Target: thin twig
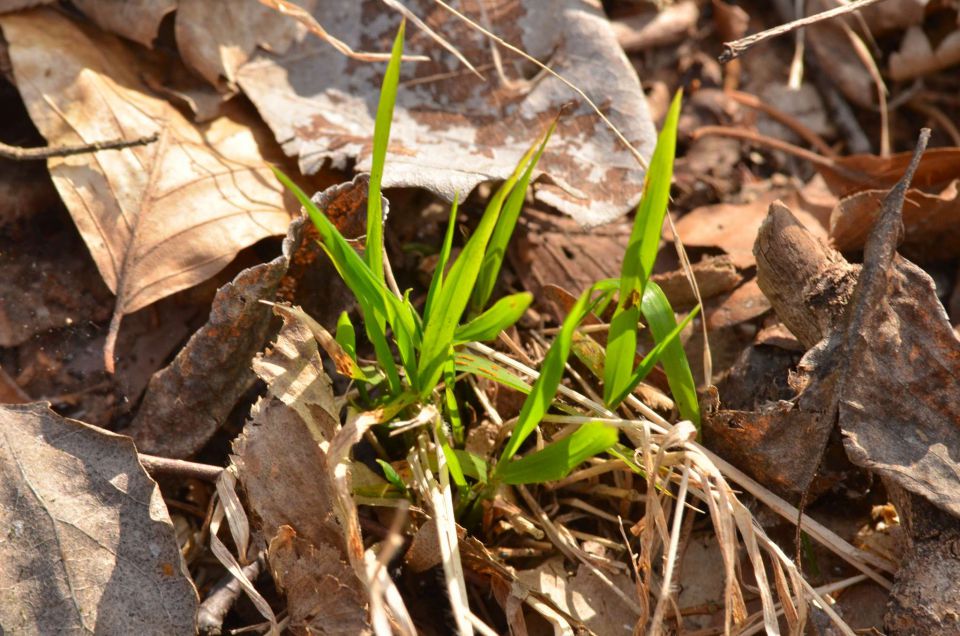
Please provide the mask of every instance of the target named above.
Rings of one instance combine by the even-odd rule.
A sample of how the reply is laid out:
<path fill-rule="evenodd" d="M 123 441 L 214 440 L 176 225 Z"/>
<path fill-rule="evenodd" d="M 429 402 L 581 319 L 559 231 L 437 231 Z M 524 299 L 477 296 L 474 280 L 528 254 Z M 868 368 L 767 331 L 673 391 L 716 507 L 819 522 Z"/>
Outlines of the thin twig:
<path fill-rule="evenodd" d="M 820 13 L 809 16 L 730 42 L 723 43 L 724 50 L 718 58 L 719 63 L 726 63 L 740 56 L 754 45 L 767 40 L 819 22 L 857 11 L 882 0 L 854 0 L 854 1 Z"/>
<path fill-rule="evenodd" d="M 738 91 L 726 91 L 727 95 L 737 102 L 748 107 L 762 112 L 781 124 L 787 127 L 805 141 L 813 146 L 821 154 L 827 157 L 835 157 L 837 153 L 833 149 L 823 138 L 808 127 L 799 120 L 791 115 L 766 103 L 756 96 L 751 94 Z"/>
<path fill-rule="evenodd" d="M 186 477 L 215 483 L 223 471 L 222 467 L 183 460 L 167 458 L 144 454 L 138 454 L 138 459 L 148 473 L 153 477 L 162 475 Z"/>
<path fill-rule="evenodd" d="M 132 140 L 115 140 L 95 142 L 87 144 L 28 148 L 13 146 L 0 142 L 0 157 L 18 161 L 42 160 L 91 153 L 106 150 L 118 150 L 133 147 L 147 145 L 158 140 L 158 132 L 151 135 Z"/>

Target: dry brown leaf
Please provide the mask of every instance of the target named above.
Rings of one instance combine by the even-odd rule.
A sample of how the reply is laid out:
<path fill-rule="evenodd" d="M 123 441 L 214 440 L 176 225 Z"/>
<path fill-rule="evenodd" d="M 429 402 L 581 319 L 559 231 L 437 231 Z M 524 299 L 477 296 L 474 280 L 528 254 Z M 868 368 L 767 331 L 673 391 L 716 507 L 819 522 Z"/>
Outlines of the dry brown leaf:
<path fill-rule="evenodd" d="M 223 423 L 237 401 L 255 380 L 249 364 L 266 342 L 271 320 L 271 309 L 258 301 L 273 299 L 300 241 L 304 219 L 297 219 L 291 225 L 280 256 L 272 261 L 245 269 L 216 293 L 208 322 L 197 331 L 169 365 L 153 375 L 136 417 L 128 431 L 142 451 L 170 457 L 188 457 L 199 451 Z"/>
<path fill-rule="evenodd" d="M 768 208 L 773 201 L 784 195 L 782 191 L 771 191 L 759 195 L 753 202 L 741 204 L 719 204 L 701 207 L 693 210 L 679 219 L 676 224 L 676 229 L 686 247 L 720 247 L 728 254 L 736 267 L 744 269 L 754 266 L 756 262 L 753 253 L 753 247 L 757 232 L 766 215 Z M 815 236 L 826 238 L 826 232 L 823 226 L 815 216 L 806 212 L 798 212 L 797 216 Z M 669 236 L 669 228 L 664 232 Z"/>
<path fill-rule="evenodd" d="M 45 9 L 0 17 L 18 87 L 34 122 L 50 144 L 75 143 L 162 133 L 160 142 L 148 146 L 49 160 L 52 177 L 88 246 L 107 285 L 117 296 L 112 333 L 118 328 L 121 317 L 174 292 L 199 283 L 223 268 L 242 248 L 270 235 L 283 234 L 289 221 L 281 188 L 264 162 L 248 123 L 238 109 L 232 118 L 222 117 L 196 128 L 176 108 L 148 93 L 139 75 L 147 71 L 128 47 L 112 37 L 88 32 L 59 13 Z"/>
<path fill-rule="evenodd" d="M 0 624 L 7 633 L 49 634 L 70 631 L 104 634 L 157 634 L 194 633 L 198 598 L 177 545 L 174 530 L 157 484 L 145 474 L 131 439 L 58 416 L 44 403 L 19 406 L 0 406 L 0 525 L 5 529 L 0 546 Z"/>
<path fill-rule="evenodd" d="M 960 29 L 956 30 L 948 35 L 934 48 L 920 26 L 913 26 L 905 33 L 899 50 L 891 55 L 889 62 L 890 75 L 893 80 L 900 81 L 908 80 L 934 73 L 960 63 Z"/>
<path fill-rule="evenodd" d="M 536 568 L 517 572 L 519 580 L 548 597 L 563 611 L 583 622 L 590 630 L 599 636 L 618 635 L 631 632 L 639 617 L 625 604 L 585 566 L 580 565 L 576 573 L 571 575 L 566 572 L 563 557 L 554 557 Z M 623 573 L 605 573 L 618 588 L 629 592 L 634 586 L 633 581 Z"/>
<path fill-rule="evenodd" d="M 147 47 L 152 47 L 160 28 L 163 18 L 177 9 L 178 0 L 76 0 L 72 3 L 93 22 L 106 31 L 115 33 Z"/>
<path fill-rule="evenodd" d="M 664 6 L 660 11 L 651 6 L 644 12 L 615 19 L 612 23 L 613 29 L 619 43 L 625 51 L 632 52 L 676 44 L 688 37 L 695 31 L 700 12 L 696 2 L 689 0 L 682 1 Z"/>
<path fill-rule="evenodd" d="M 865 190 L 876 189 L 889 189 L 897 182 L 909 163 L 913 153 L 903 152 L 884 157 L 868 154 L 851 155 L 833 160 L 831 164 L 821 164 L 815 166 L 825 180 L 828 187 L 836 196 L 843 197 Z M 960 148 L 953 147 L 932 148 L 924 154 L 911 185 L 912 189 L 930 190 L 945 187 L 950 181 L 960 178 Z"/>
<path fill-rule="evenodd" d="M 268 558 L 275 581 L 287 594 L 294 629 L 336 634 L 346 623 L 354 633 L 366 633 L 366 591 L 348 558 L 348 549 L 364 551 L 359 536 L 347 538 L 351 530 L 340 526 L 337 487 L 332 479 L 333 469 L 329 442 L 336 439 L 339 419 L 330 381 L 324 373 L 317 346 L 310 329 L 290 313 L 284 313 L 284 325 L 272 350 L 257 360 L 254 366 L 276 398 L 262 399 L 252 409 L 252 418 L 234 444 L 234 462 L 262 536 L 272 538 Z"/>
<path fill-rule="evenodd" d="M 418 0 L 406 5 L 457 47 L 488 79 L 484 83 L 421 31 L 408 30 L 407 52 L 428 54 L 434 61 L 404 64 L 383 183 L 385 187 L 413 186 L 426 188 L 451 200 L 457 191 L 463 197 L 480 182 L 506 178 L 529 145 L 576 94 L 556 78 L 544 74 L 528 61 L 501 49 L 505 79 L 494 70 L 490 42 L 431 0 Z M 327 162 L 342 168 L 355 160 L 357 170 L 370 170 L 373 126 L 383 67 L 348 59 L 317 38 L 307 38 L 282 55 L 257 54 L 238 71 L 238 83 L 245 94 L 252 100 L 288 154 L 298 157 L 302 173 L 313 174 Z M 644 156 L 649 156 L 656 138 L 637 76 L 616 41 L 611 25 L 599 7 L 576 0 L 495 3 L 485 0 L 483 14 L 475 4 L 467 12 L 508 42 L 520 47 L 587 92 Z M 550 176 L 537 186 L 537 197 L 589 225 L 617 218 L 639 200 L 644 170 L 584 102 L 566 112 L 540 163 L 538 174 Z M 399 15 L 386 13 L 378 0 L 330 0 L 318 4 L 314 14 L 326 29 L 359 48 L 374 51 L 388 50 L 399 24 Z"/>
<path fill-rule="evenodd" d="M 724 296 L 714 299 L 706 304 L 705 311 L 708 329 L 715 330 L 727 328 L 758 317 L 769 311 L 771 307 L 770 303 L 763 294 L 754 278 Z"/>
<path fill-rule="evenodd" d="M 960 250 L 960 179 L 953 181 L 939 194 L 928 194 L 918 190 L 909 190 L 903 209 L 904 233 L 902 251 L 907 255 L 924 262 L 955 259 Z M 866 190 L 852 195 L 840 201 L 832 214 L 830 226 L 830 236 L 833 246 L 842 251 L 861 250 L 865 244 L 869 231 L 878 215 L 883 198 L 886 194 L 886 190 Z"/>
<path fill-rule="evenodd" d="M 859 10 L 861 16 L 873 35 L 878 36 L 922 23 L 929 0 L 885 0 L 885 1 L 869 5 Z"/>

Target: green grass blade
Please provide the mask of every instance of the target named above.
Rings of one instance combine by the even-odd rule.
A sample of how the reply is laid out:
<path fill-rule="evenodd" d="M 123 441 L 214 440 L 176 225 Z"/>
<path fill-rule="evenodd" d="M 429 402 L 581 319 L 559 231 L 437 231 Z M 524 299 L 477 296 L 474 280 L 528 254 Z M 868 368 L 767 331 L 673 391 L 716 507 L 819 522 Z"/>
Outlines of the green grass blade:
<path fill-rule="evenodd" d="M 700 311 L 700 307 L 698 304 L 680 323 L 676 325 L 666 337 L 658 342 L 650 352 L 646 355 L 633 373 L 629 383 L 625 386 L 607 402 L 608 408 L 616 408 L 650 372 L 659 360 L 664 351 L 674 342 L 679 335 Z"/>
<path fill-rule="evenodd" d="M 670 106 L 645 178 L 643 197 L 639 204 L 621 270 L 621 281 L 618 308 L 638 304 L 645 284 L 650 277 L 659 246 L 663 222 L 667 209 L 672 178 L 682 92 L 678 91 Z"/>
<path fill-rule="evenodd" d="M 630 383 L 633 376 L 633 366 L 636 353 L 637 332 L 640 315 L 640 309 L 635 305 L 625 308 L 619 309 L 611 321 L 603 367 L 604 393 L 604 403 L 610 409 L 615 396 L 630 390 L 626 388 Z"/>
<path fill-rule="evenodd" d="M 587 459 L 602 453 L 616 444 L 619 435 L 616 428 L 600 422 L 592 422 L 583 425 L 570 435 L 518 460 L 507 463 L 501 470 L 498 464 L 498 478 L 507 484 L 519 484 L 542 483 L 561 479 L 569 474 L 571 470 Z"/>
<path fill-rule="evenodd" d="M 549 408 L 563 375 L 564 367 L 570 352 L 574 331 L 593 306 L 591 301 L 595 288 L 591 287 L 581 295 L 569 312 L 562 325 L 560 332 L 549 349 L 541 366 L 540 374 L 521 409 L 516 426 L 503 451 L 497 466 L 498 472 L 501 466 L 505 467 L 521 445 L 537 426 Z"/>
<path fill-rule="evenodd" d="M 486 249 L 471 300 L 472 311 L 477 314 L 485 307 L 491 296 L 505 256 L 508 244 L 512 236 L 523 205 L 532 174 L 542 155 L 549 139 L 556 128 L 557 120 L 553 121 L 522 177 L 512 189 L 501 213 Z"/>
<path fill-rule="evenodd" d="M 536 143 L 530 148 L 511 176 L 501 187 L 490 201 L 475 231 L 452 266 L 449 274 L 431 308 L 431 314 L 426 318 L 419 370 L 421 395 L 428 394 L 439 380 L 446 355 L 456 329 L 470 299 L 488 242 L 495 226 L 508 192 L 513 188 L 524 168 L 540 144 Z"/>
<path fill-rule="evenodd" d="M 407 487 L 400 476 L 390 463 L 378 458 L 375 460 L 381 468 L 387 481 L 402 492 L 406 491 Z"/>
<path fill-rule="evenodd" d="M 493 340 L 502 331 L 516 323 L 532 303 L 533 297 L 529 292 L 522 292 L 502 298 L 489 309 L 466 324 L 461 326 L 456 329 L 454 338 L 456 343 Z"/>
<path fill-rule="evenodd" d="M 366 333 L 374 347 L 378 359 L 386 375 L 392 392 L 399 392 L 401 387 L 399 375 L 386 339 L 384 326 L 395 314 L 395 306 L 400 302 L 386 288 L 383 282 L 375 277 L 369 268 L 326 216 L 306 194 L 282 172 L 274 167 L 273 172 L 285 187 L 292 192 L 307 212 L 318 231 L 322 246 L 343 280 L 351 290 L 360 305 Z"/>
<path fill-rule="evenodd" d="M 444 400 L 448 417 L 451 424 L 451 428 L 455 444 L 462 445 L 464 441 L 464 429 L 460 415 L 459 407 L 455 393 L 456 371 L 455 358 L 451 355 L 444 369 Z"/>
<path fill-rule="evenodd" d="M 367 207 L 366 248 L 366 262 L 378 280 L 384 281 L 383 250 L 383 215 L 381 197 L 381 187 L 397 91 L 405 30 L 405 21 L 402 21 L 392 48 L 391 56 L 384 77 L 378 103 L 373 140 L 372 163 L 369 184 Z"/>
<path fill-rule="evenodd" d="M 672 396 L 679 410 L 681 417 L 694 423 L 699 429 L 700 415 L 695 385 L 686 355 L 678 338 L 669 339 L 671 334 L 677 326 L 675 315 L 669 301 L 659 286 L 650 280 L 645 290 L 642 303 L 642 311 L 655 341 L 660 342 L 670 339 L 661 354 L 661 362 L 665 371 Z"/>
<path fill-rule="evenodd" d="M 480 456 L 465 450 L 454 449 L 453 454 L 457 457 L 464 476 L 472 478 L 481 483 L 486 483 L 488 472 L 488 466 L 486 461 Z"/>
<path fill-rule="evenodd" d="M 337 322 L 335 336 L 335 340 L 354 362 L 356 362 L 356 336 L 355 329 L 350 319 L 347 311 L 342 311 Z"/>
<path fill-rule="evenodd" d="M 486 378 L 504 386 L 527 395 L 531 390 L 531 386 L 513 372 L 486 358 L 464 351 L 459 351 L 455 356 L 457 371 L 469 373 L 477 376 Z"/>
<path fill-rule="evenodd" d="M 451 251 L 458 211 L 458 207 L 459 193 L 455 193 L 454 199 L 451 208 L 449 220 L 441 249 L 428 292 L 424 307 L 423 314 L 426 320 L 430 318 L 432 311 L 433 301 L 437 296 L 442 288 L 444 276 Z"/>

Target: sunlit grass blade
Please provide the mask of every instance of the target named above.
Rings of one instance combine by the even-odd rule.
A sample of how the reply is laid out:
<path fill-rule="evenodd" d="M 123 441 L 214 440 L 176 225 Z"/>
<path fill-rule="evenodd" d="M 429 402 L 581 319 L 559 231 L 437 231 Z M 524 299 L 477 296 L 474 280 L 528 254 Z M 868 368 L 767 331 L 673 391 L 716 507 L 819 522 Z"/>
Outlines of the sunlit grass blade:
<path fill-rule="evenodd" d="M 463 471 L 460 464 L 459 458 L 450 444 L 444 432 L 440 430 L 437 437 L 438 441 L 447 463 L 447 467 L 454 484 L 459 488 L 467 488 L 467 483 Z"/>
<path fill-rule="evenodd" d="M 457 371 L 469 373 L 477 376 L 486 378 L 511 389 L 526 394 L 530 392 L 531 386 L 511 371 L 486 358 L 464 351 L 459 351 L 455 356 Z"/>
<path fill-rule="evenodd" d="M 656 283 L 649 281 L 646 287 L 642 303 L 642 311 L 655 341 L 660 342 L 669 339 L 669 343 L 663 349 L 660 360 L 666 374 L 672 396 L 680 412 L 681 417 L 694 423 L 699 429 L 700 415 L 695 385 L 686 355 L 678 338 L 669 338 L 677 325 L 675 315 L 667 297 Z"/>
<path fill-rule="evenodd" d="M 455 454 L 459 461 L 460 466 L 464 476 L 472 478 L 482 483 L 486 483 L 488 472 L 488 466 L 486 461 L 480 456 L 465 450 L 454 449 L 453 453 Z"/>
<path fill-rule="evenodd" d="M 676 339 L 679 335 L 700 311 L 700 307 L 698 304 L 666 337 L 658 342 L 650 352 L 646 355 L 633 373 L 628 384 L 621 388 L 620 392 L 613 395 L 611 399 L 606 401 L 607 408 L 616 408 L 650 372 L 660 359 L 663 353 Z"/>
<path fill-rule="evenodd" d="M 678 90 L 670 106 L 645 178 L 643 197 L 639 204 L 621 270 L 620 296 L 617 307 L 626 307 L 637 303 L 647 281 L 651 274 L 659 246 L 663 222 L 667 209 L 672 178 L 682 92 Z"/>
<path fill-rule="evenodd" d="M 360 305 L 364 320 L 365 331 L 374 348 L 392 391 L 399 392 L 401 385 L 399 375 L 386 339 L 384 325 L 396 310 L 392 305 L 400 302 L 386 288 L 383 282 L 375 277 L 369 268 L 326 216 L 295 183 L 274 166 L 273 172 L 281 183 L 292 192 L 307 212 L 318 231 L 322 246 L 341 277 L 351 290 Z"/>
<path fill-rule="evenodd" d="M 454 199 L 452 203 L 449 219 L 443 242 L 428 292 L 424 307 L 423 314 L 425 320 L 429 320 L 432 312 L 433 301 L 442 289 L 443 281 L 450 254 L 452 250 L 452 244 L 455 231 L 458 208 L 459 193 L 455 193 Z"/>
<path fill-rule="evenodd" d="M 454 358 L 451 354 L 444 369 L 444 400 L 455 444 L 462 445 L 464 441 L 464 430 L 459 408 L 455 393 L 456 371 L 456 366 Z"/>
<path fill-rule="evenodd" d="M 356 362 L 356 336 L 355 329 L 350 319 L 347 311 L 342 311 L 338 318 L 335 335 L 335 340 L 351 358 Z"/>
<path fill-rule="evenodd" d="M 454 338 L 456 343 L 493 340 L 502 331 L 516 323 L 532 303 L 533 297 L 528 291 L 503 297 L 489 309 L 466 324 L 461 326 L 456 329 Z"/>
<path fill-rule="evenodd" d="M 431 314 L 426 317 L 419 370 L 421 384 L 420 389 L 422 395 L 429 393 L 439 380 L 449 344 L 467 306 L 479 272 L 486 247 L 497 221 L 507 194 L 512 190 L 524 168 L 531 159 L 542 140 L 538 140 L 527 152 L 511 176 L 500 188 L 489 203 L 475 231 L 452 266 L 449 273 L 431 307 Z"/>
<path fill-rule="evenodd" d="M 541 366 L 540 374 L 523 405 L 513 432 L 501 454 L 497 467 L 497 471 L 506 466 L 521 445 L 537 426 L 549 408 L 563 375 L 564 367 L 570 352 L 574 332 L 576 328 L 590 310 L 592 305 L 591 301 L 595 288 L 591 287 L 582 294 L 568 313 L 555 340 L 549 349 Z"/>
<path fill-rule="evenodd" d="M 583 425 L 568 436 L 522 458 L 498 466 L 497 475 L 500 480 L 508 484 L 518 484 L 541 483 L 561 479 L 569 474 L 571 470 L 587 459 L 601 453 L 615 445 L 618 439 L 618 432 L 616 428 L 600 422 L 592 422 Z"/>
<path fill-rule="evenodd" d="M 474 313 L 479 313 L 486 305 L 492 293 L 504 259 L 509 241 L 512 236 L 523 205 L 532 174 L 557 124 L 557 120 L 553 121 L 522 177 L 513 188 L 508 197 L 486 249 L 471 300 L 471 308 Z"/>
<path fill-rule="evenodd" d="M 385 73 L 378 103 L 373 140 L 372 161 L 368 192 L 366 236 L 366 261 L 374 275 L 380 281 L 384 281 L 383 250 L 383 215 L 381 197 L 381 187 L 397 91 L 405 30 L 405 21 L 402 20 L 392 48 L 391 57 Z"/>
<path fill-rule="evenodd" d="M 607 345 L 603 368 L 604 392 L 604 401 L 606 406 L 612 407 L 614 396 L 630 391 L 626 387 L 630 384 L 633 373 L 633 366 L 636 353 L 637 332 L 640 315 L 640 307 L 633 305 L 628 307 L 619 309 L 610 323 Z"/>
<path fill-rule="evenodd" d="M 392 485 L 397 488 L 402 492 L 406 492 L 407 488 L 402 479 L 392 465 L 385 461 L 378 458 L 376 461 L 383 471 L 385 479 Z"/>

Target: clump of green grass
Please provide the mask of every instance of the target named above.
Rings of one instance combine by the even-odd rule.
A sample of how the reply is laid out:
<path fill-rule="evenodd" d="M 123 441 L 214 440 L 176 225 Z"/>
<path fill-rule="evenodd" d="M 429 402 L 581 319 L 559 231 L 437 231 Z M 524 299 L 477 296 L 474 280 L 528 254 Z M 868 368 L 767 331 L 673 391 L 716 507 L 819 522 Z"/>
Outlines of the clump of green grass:
<path fill-rule="evenodd" d="M 400 70 L 404 31 L 401 24 L 383 82 L 375 125 L 371 176 L 369 182 L 365 253 L 359 255 L 310 198 L 287 177 L 276 170 L 279 180 L 296 195 L 319 231 L 321 245 L 358 301 L 364 331 L 375 352 L 377 364 L 364 368 L 356 355 L 356 331 L 346 312 L 339 318 L 335 338 L 348 359 L 340 368 L 358 384 L 361 410 L 380 408 L 388 420 L 384 425 L 407 420 L 430 404 L 443 414 L 435 432 L 454 483 L 462 494 L 461 511 L 480 496 L 494 494 L 499 484 L 528 484 L 559 480 L 584 461 L 607 451 L 627 460 L 630 453 L 618 448 L 618 429 L 605 423 L 585 423 L 568 435 L 522 457 L 515 456 L 553 406 L 578 327 L 589 314 L 615 303 L 603 365 L 604 405 L 613 412 L 660 361 L 682 418 L 700 423 L 694 384 L 688 363 L 677 336 L 700 307 L 679 324 L 666 296 L 650 278 L 668 202 L 681 94 L 673 100 L 651 162 L 619 279 L 599 281 L 583 292 L 569 312 L 542 363 L 539 376 L 531 387 L 505 367 L 465 349 L 466 343 L 491 340 L 518 321 L 533 301 L 530 293 L 515 293 L 489 303 L 533 173 L 556 125 L 556 121 L 531 146 L 510 175 L 491 198 L 476 228 L 451 264 L 457 200 L 451 206 L 449 222 L 425 303 L 420 311 L 411 303 L 409 291 L 399 297 L 385 284 L 381 185 Z M 527 395 L 511 434 L 495 460 L 463 451 L 465 436 L 455 387 L 465 375 L 484 376 Z M 657 345 L 637 364 L 636 344 L 642 317 Z M 401 494 L 407 486 L 385 457 L 380 463 L 387 480 Z"/>

